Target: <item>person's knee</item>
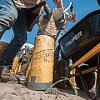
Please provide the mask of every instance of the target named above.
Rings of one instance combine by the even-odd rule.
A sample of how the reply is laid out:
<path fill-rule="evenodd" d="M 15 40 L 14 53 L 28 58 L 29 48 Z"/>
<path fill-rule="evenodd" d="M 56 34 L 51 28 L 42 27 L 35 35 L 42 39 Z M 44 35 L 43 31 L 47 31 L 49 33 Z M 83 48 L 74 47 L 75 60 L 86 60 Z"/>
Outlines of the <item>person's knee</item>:
<path fill-rule="evenodd" d="M 13 7 L 9 8 L 8 9 L 5 5 L 3 9 L 0 9 L 0 23 L 8 28 L 9 28 L 13 25 L 16 20 L 18 16 L 17 9 Z"/>
<path fill-rule="evenodd" d="M 17 19 L 18 15 L 17 9 L 12 8 L 14 9 L 8 11 L 10 12 L 5 15 L 8 17 L 9 23 L 11 25 L 13 25 Z"/>

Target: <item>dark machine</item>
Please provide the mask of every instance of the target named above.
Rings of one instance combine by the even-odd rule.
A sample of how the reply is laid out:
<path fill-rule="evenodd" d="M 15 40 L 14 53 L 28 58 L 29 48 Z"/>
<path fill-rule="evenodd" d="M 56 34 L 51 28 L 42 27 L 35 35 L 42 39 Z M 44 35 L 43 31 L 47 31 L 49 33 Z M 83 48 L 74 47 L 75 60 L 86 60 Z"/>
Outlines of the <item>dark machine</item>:
<path fill-rule="evenodd" d="M 65 57 L 69 59 L 70 57 L 74 62 L 76 61 L 90 50 L 96 45 L 100 42 L 100 10 L 97 10 L 92 12 L 86 16 L 72 28 L 61 38 L 59 42 L 60 42 L 60 46 L 63 54 Z"/>
<path fill-rule="evenodd" d="M 99 96 L 100 84 L 100 65 L 100 60 L 99 62 L 100 56 L 100 23 L 100 9 L 99 9 L 92 12 L 87 15 L 81 20 L 65 34 L 59 41 L 61 49 L 62 55 L 63 55 L 62 59 L 57 63 L 61 62 L 61 64 L 64 60 L 68 63 L 69 58 L 70 59 L 74 62 L 73 63 L 72 67 L 68 70 L 70 71 L 74 69 L 76 69 L 75 74 L 79 73 L 77 74 L 79 75 L 75 75 L 75 80 L 77 85 L 80 89 L 85 90 L 86 94 L 91 98 L 94 100 L 96 100 L 97 96 Z M 95 96 L 93 97 L 90 96 L 89 90 L 94 86 L 95 80 L 95 76 L 94 72 L 96 71 L 97 73 L 96 90 Z M 65 71 L 66 74 L 62 75 L 63 77 L 67 77 L 70 72 L 66 72 L 66 70 Z M 84 65 L 80 67 L 79 66 L 81 63 L 85 63 L 89 65 L 87 66 Z M 67 68 L 64 69 L 68 69 L 69 65 L 68 67 L 69 64 L 65 64 L 67 65 L 66 66 L 62 66 L 63 68 L 65 67 Z M 84 75 L 83 73 L 82 75 L 82 71 L 85 71 Z M 67 82 L 63 83 L 66 84 L 66 83 Z M 58 66 L 60 66 L 59 64 Z M 62 62 L 61 61 L 62 60 Z"/>

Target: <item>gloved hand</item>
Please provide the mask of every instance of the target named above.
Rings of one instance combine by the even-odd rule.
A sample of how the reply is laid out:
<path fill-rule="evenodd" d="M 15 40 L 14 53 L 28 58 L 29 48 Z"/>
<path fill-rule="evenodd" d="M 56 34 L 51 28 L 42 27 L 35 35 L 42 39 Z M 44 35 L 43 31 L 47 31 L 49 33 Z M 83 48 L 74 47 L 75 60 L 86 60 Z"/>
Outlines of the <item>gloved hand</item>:
<path fill-rule="evenodd" d="M 46 13 L 47 14 L 49 19 L 50 19 L 52 14 L 52 10 L 50 8 L 47 3 L 47 1 L 45 1 L 44 9 Z"/>

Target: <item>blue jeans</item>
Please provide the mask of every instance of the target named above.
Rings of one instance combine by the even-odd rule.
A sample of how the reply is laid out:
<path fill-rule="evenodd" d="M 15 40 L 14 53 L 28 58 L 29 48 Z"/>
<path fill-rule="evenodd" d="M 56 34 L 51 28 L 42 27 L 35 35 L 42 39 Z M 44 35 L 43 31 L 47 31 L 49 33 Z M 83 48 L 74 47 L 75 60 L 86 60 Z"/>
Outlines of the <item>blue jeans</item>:
<path fill-rule="evenodd" d="M 56 64 L 59 59 L 60 48 L 59 41 L 59 39 L 66 33 L 62 30 L 57 30 L 57 35 L 55 39 L 54 52 L 54 66 Z"/>
<path fill-rule="evenodd" d="M 27 39 L 26 24 L 27 24 L 26 19 L 24 13 L 22 9 L 17 9 L 14 4 L 12 0 L 0 0 L 0 38 L 1 38 L 5 31 L 11 28 L 12 27 L 14 33 L 14 37 L 11 41 L 9 45 L 4 52 L 2 56 L 2 60 L 6 62 L 8 62 L 12 64 L 13 60 L 16 55 L 18 51 L 26 41 Z"/>

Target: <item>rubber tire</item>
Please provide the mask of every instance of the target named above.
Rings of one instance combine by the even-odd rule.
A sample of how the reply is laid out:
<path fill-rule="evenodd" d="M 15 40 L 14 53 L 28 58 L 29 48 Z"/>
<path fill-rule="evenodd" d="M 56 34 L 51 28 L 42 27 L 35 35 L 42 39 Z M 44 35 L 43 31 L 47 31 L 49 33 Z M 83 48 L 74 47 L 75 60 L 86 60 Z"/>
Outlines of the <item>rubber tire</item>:
<path fill-rule="evenodd" d="M 83 77 L 87 85 L 88 89 L 88 90 L 92 89 L 93 85 L 94 87 L 95 81 L 95 76 L 94 72 L 90 72 L 90 73 L 83 74 Z M 80 79 L 79 75 L 74 77 L 76 78 L 75 79 L 77 87 L 78 87 L 82 90 L 84 90 L 83 86 Z M 80 70 L 81 68 L 81 71 L 86 69 L 88 67 L 84 65 L 85 66 L 81 66 Z M 77 72 L 78 71 L 74 72 L 77 73 Z"/>
<path fill-rule="evenodd" d="M 62 59 L 58 61 L 56 65 L 55 67 L 54 65 L 54 73 L 55 71 L 54 75 L 53 80 L 54 78 L 54 83 L 60 80 L 61 80 L 62 77 L 67 77 L 68 78 L 70 74 L 70 70 L 69 66 L 68 61 L 64 60 L 66 59 Z M 55 85 L 55 87 L 59 88 L 63 88 L 67 83 L 69 81 L 67 80 L 60 82 Z"/>

